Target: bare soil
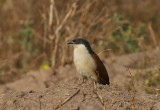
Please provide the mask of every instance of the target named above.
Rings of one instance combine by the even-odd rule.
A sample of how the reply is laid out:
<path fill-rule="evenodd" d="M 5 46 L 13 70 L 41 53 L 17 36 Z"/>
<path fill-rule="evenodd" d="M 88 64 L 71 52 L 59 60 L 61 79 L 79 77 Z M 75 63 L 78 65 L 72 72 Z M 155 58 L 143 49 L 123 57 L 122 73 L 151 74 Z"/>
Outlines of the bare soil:
<path fill-rule="evenodd" d="M 4 95 L 1 95 L 1 102 L 0 104 L 1 110 L 18 110 L 16 109 L 23 110 L 41 110 L 39 109 L 46 110 L 52 110 L 60 108 L 63 110 L 101 110 L 105 108 L 107 109 L 122 110 L 129 110 L 133 107 L 134 107 L 139 110 L 151 110 L 149 109 L 155 110 L 159 110 L 158 105 L 160 101 L 160 98 L 150 95 L 145 95 L 137 93 L 135 95 L 132 92 L 131 94 L 122 87 L 116 86 L 107 86 L 97 85 L 97 90 L 93 91 L 93 87 L 92 84 L 85 85 L 81 86 L 77 84 L 71 84 L 68 83 L 64 84 L 60 84 L 50 88 L 38 91 L 32 90 L 20 92 L 10 92 Z M 134 100 L 132 100 L 132 99 L 133 94 L 134 96 Z M 133 106 L 132 103 L 136 103 Z M 97 94 L 96 92 L 98 92 L 98 96 Z"/>
<path fill-rule="evenodd" d="M 126 71 L 126 66 L 128 66 L 133 75 L 136 73 L 137 69 L 143 71 L 150 69 L 157 68 L 160 64 L 160 50 L 156 49 L 151 51 L 137 53 L 104 59 L 102 59 L 108 71 L 110 78 L 111 84 L 110 86 L 97 84 L 96 90 L 93 86 L 93 83 L 89 80 L 84 84 L 80 84 L 79 77 L 77 73 L 73 64 L 67 65 L 63 67 L 56 68 L 56 74 L 54 75 L 52 74 L 52 70 L 48 69 L 33 71 L 30 72 L 18 79 L 18 80 L 1 85 L 0 90 L 0 109 L 3 110 L 52 110 L 56 109 L 69 110 L 106 110 L 104 109 L 111 110 L 129 110 L 133 109 L 144 110 L 156 110 L 160 109 L 160 96 L 149 95 L 138 92 L 130 92 L 124 87 L 125 83 L 129 82 L 131 78 L 128 71 Z M 151 61 L 147 59 L 148 63 L 144 65 L 146 58 L 153 60 Z"/>

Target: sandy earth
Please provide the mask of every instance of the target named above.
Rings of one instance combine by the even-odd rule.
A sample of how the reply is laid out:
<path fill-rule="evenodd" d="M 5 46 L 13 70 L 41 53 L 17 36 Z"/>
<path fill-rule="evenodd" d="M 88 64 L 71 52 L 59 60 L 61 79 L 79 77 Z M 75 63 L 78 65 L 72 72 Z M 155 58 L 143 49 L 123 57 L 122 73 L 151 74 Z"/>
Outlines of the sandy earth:
<path fill-rule="evenodd" d="M 160 105 L 160 98 L 150 95 L 145 95 L 137 93 L 136 93 L 134 97 L 134 101 L 133 102 L 131 97 L 135 94 L 127 92 L 123 87 L 115 86 L 106 86 L 98 85 L 96 90 L 93 91 L 93 87 L 92 84 L 86 85 L 80 86 L 82 85 L 72 84 L 60 84 L 50 88 L 38 91 L 32 90 L 21 92 L 10 92 L 6 94 L 1 96 L 0 106 L 1 110 L 18 110 L 16 109 L 23 110 L 41 110 L 39 109 L 46 110 L 52 110 L 60 108 L 63 110 L 101 110 L 105 108 L 111 110 L 129 110 L 133 107 L 139 110 L 156 110 L 160 109 L 160 108 L 157 107 Z M 135 103 L 134 107 L 132 104 L 132 103 Z"/>
<path fill-rule="evenodd" d="M 148 62 L 147 69 L 152 69 L 158 67 L 160 64 L 160 50 L 154 50 L 149 52 L 137 53 L 105 59 L 103 61 L 108 71 L 110 77 L 111 85 L 109 86 L 104 85 L 104 86 L 97 84 L 97 90 L 93 89 L 93 84 L 89 81 L 82 85 L 79 84 L 79 76 L 77 73 L 73 64 L 62 67 L 57 68 L 55 76 L 50 73 L 52 73 L 51 69 L 40 70 L 36 71 L 32 71 L 28 73 L 18 80 L 2 85 L 0 89 L 0 109 L 5 110 L 41 110 L 51 110 L 60 108 L 63 110 L 100 110 L 104 109 L 108 110 L 125 110 L 123 109 L 129 110 L 133 108 L 140 110 L 156 110 L 160 109 L 160 98 L 152 95 L 146 95 L 139 93 L 130 93 L 123 87 L 126 82 L 129 82 L 130 79 L 129 72 L 125 70 L 128 65 L 133 75 L 136 73 L 137 69 L 144 71 L 143 64 L 146 58 L 152 59 L 152 64 Z"/>

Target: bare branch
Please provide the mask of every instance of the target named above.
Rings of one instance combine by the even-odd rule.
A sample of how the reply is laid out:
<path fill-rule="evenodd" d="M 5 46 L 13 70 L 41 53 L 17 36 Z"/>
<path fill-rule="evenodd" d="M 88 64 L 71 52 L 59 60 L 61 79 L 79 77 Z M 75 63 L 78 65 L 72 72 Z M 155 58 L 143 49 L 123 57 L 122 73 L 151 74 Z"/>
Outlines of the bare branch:
<path fill-rule="evenodd" d="M 49 26 L 50 28 L 53 22 L 53 6 L 54 0 L 50 0 L 50 5 L 49 18 Z"/>

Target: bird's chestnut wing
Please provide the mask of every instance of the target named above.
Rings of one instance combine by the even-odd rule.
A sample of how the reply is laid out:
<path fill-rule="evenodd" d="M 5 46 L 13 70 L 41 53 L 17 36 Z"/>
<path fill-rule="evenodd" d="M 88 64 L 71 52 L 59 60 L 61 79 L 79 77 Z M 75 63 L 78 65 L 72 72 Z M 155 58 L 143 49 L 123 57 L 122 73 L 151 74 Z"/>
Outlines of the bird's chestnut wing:
<path fill-rule="evenodd" d="M 97 76 L 99 80 L 99 83 L 106 84 L 110 85 L 109 84 L 110 82 L 109 81 L 109 77 L 106 69 L 104 65 L 98 56 L 94 53 L 95 54 L 91 54 L 91 55 L 95 62 L 97 67 L 95 73 Z"/>

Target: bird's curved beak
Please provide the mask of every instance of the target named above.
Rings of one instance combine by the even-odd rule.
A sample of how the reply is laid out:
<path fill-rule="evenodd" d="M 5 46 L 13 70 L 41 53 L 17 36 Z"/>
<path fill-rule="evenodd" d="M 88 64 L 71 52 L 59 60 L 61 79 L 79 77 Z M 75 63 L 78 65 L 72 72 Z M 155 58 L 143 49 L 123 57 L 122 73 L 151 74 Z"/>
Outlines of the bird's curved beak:
<path fill-rule="evenodd" d="M 66 43 L 69 44 L 74 44 L 76 43 L 72 40 L 70 40 Z"/>

